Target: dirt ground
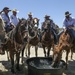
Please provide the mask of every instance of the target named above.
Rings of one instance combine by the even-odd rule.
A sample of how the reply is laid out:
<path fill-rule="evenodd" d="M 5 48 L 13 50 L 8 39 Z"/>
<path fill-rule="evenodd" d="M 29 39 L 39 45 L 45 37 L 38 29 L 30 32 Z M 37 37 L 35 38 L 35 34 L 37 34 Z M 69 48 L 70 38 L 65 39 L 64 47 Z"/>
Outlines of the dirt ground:
<path fill-rule="evenodd" d="M 16 71 L 16 74 L 12 74 L 10 68 L 11 68 L 11 64 L 9 60 L 8 62 L 7 55 L 7 54 L 4 55 L 0 55 L 0 75 L 27 75 L 27 66 L 25 62 L 26 58 L 27 59 L 25 55 L 24 56 L 24 64 L 22 65 L 20 60 L 20 67 L 21 71 L 20 72 Z M 72 55 L 70 54 L 69 54 L 68 67 L 68 69 L 64 71 L 63 75 L 75 75 L 75 52 L 73 55 L 73 60 L 71 60 L 70 56 Z M 42 47 L 41 49 L 40 47 L 38 50 L 38 55 L 39 57 L 43 57 L 44 56 L 43 51 Z M 34 48 L 35 47 L 31 48 L 31 56 L 29 57 L 35 57 L 35 52 Z M 62 59 L 65 60 L 65 51 L 62 56 Z M 50 52 L 51 54 L 52 56 L 52 51 Z"/>

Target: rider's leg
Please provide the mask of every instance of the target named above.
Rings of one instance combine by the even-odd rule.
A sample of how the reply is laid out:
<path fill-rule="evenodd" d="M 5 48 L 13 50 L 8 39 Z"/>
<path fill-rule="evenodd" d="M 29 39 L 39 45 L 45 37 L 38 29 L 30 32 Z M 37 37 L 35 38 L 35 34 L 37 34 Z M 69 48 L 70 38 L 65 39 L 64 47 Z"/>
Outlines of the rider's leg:
<path fill-rule="evenodd" d="M 57 38 L 59 43 L 59 41 L 60 35 L 65 31 L 63 30 L 62 30 L 58 33 Z"/>
<path fill-rule="evenodd" d="M 75 30 L 71 29 L 69 29 L 70 33 L 73 33 L 71 34 L 74 39 L 75 37 Z"/>
<path fill-rule="evenodd" d="M 54 43 L 57 44 L 57 36 L 53 28 L 51 30 L 54 36 Z"/>

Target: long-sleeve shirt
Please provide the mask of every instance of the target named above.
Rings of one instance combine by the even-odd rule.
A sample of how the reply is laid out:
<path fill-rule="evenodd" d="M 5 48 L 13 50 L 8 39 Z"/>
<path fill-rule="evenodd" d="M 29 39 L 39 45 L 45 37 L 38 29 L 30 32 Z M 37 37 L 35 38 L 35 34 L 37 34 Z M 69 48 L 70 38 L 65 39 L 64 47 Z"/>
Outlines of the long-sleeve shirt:
<path fill-rule="evenodd" d="M 75 19 L 71 17 L 70 16 L 69 20 L 65 18 L 63 22 L 63 28 L 67 28 L 72 25 L 73 26 L 75 26 Z"/>
<path fill-rule="evenodd" d="M 19 20 L 16 16 L 12 15 L 11 14 L 10 19 L 11 24 L 15 25 L 16 26 L 18 24 Z"/>
<path fill-rule="evenodd" d="M 0 14 L 2 15 L 1 16 L 4 22 L 5 22 L 5 26 L 8 25 L 10 26 L 10 20 L 8 16 L 8 14 L 7 16 L 4 12 Z"/>

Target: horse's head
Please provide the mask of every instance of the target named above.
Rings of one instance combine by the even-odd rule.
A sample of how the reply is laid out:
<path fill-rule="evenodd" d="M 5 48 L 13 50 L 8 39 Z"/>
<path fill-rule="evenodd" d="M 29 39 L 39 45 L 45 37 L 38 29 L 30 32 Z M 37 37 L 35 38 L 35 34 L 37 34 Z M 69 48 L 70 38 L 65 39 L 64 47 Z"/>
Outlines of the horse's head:
<path fill-rule="evenodd" d="M 17 26 L 16 27 L 16 34 L 17 38 L 16 38 L 18 42 L 22 43 L 24 38 L 25 38 L 25 35 L 27 31 L 26 26 L 26 19 L 21 19 Z"/>
<path fill-rule="evenodd" d="M 49 31 L 50 31 L 50 27 L 51 23 L 50 25 L 50 20 L 47 21 L 43 23 L 44 25 L 45 32 L 46 30 Z"/>
<path fill-rule="evenodd" d="M 62 54 L 62 47 L 58 45 L 54 47 L 53 56 L 53 61 L 51 65 L 53 67 L 60 62 Z"/>
<path fill-rule="evenodd" d="M 39 19 L 37 18 L 33 18 L 34 23 L 34 27 L 38 28 L 39 23 Z"/>
<path fill-rule="evenodd" d="M 34 23 L 34 27 L 30 26 L 31 25 L 28 26 L 29 36 L 31 36 L 31 38 L 35 37 L 37 35 L 38 31 L 39 19 L 38 18 L 35 18 L 33 19 Z"/>

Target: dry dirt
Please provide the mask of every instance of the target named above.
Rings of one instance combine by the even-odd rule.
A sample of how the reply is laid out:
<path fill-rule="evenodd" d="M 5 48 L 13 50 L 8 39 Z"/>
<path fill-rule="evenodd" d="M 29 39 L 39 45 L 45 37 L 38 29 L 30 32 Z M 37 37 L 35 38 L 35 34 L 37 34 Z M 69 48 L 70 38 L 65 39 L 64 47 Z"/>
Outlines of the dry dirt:
<path fill-rule="evenodd" d="M 8 62 L 7 55 L 7 54 L 3 55 L 0 55 L 0 75 L 13 75 L 15 74 L 12 74 L 10 70 L 11 66 L 11 64 L 9 60 Z M 64 71 L 63 75 L 75 75 L 75 52 L 73 55 L 73 60 L 71 60 L 70 56 L 72 55 L 69 53 L 68 67 L 68 69 Z M 24 64 L 22 65 L 20 60 L 20 67 L 21 71 L 20 72 L 16 71 L 16 74 L 14 75 L 27 75 L 27 67 L 25 62 L 26 58 L 25 54 L 24 56 Z M 41 49 L 40 47 L 38 50 L 38 56 L 40 57 L 44 56 L 43 51 L 42 47 Z M 31 48 L 31 57 L 35 57 L 35 52 L 34 48 L 35 47 Z M 62 56 L 62 59 L 65 60 L 65 51 Z M 51 54 L 52 56 L 52 51 L 50 52 Z"/>

